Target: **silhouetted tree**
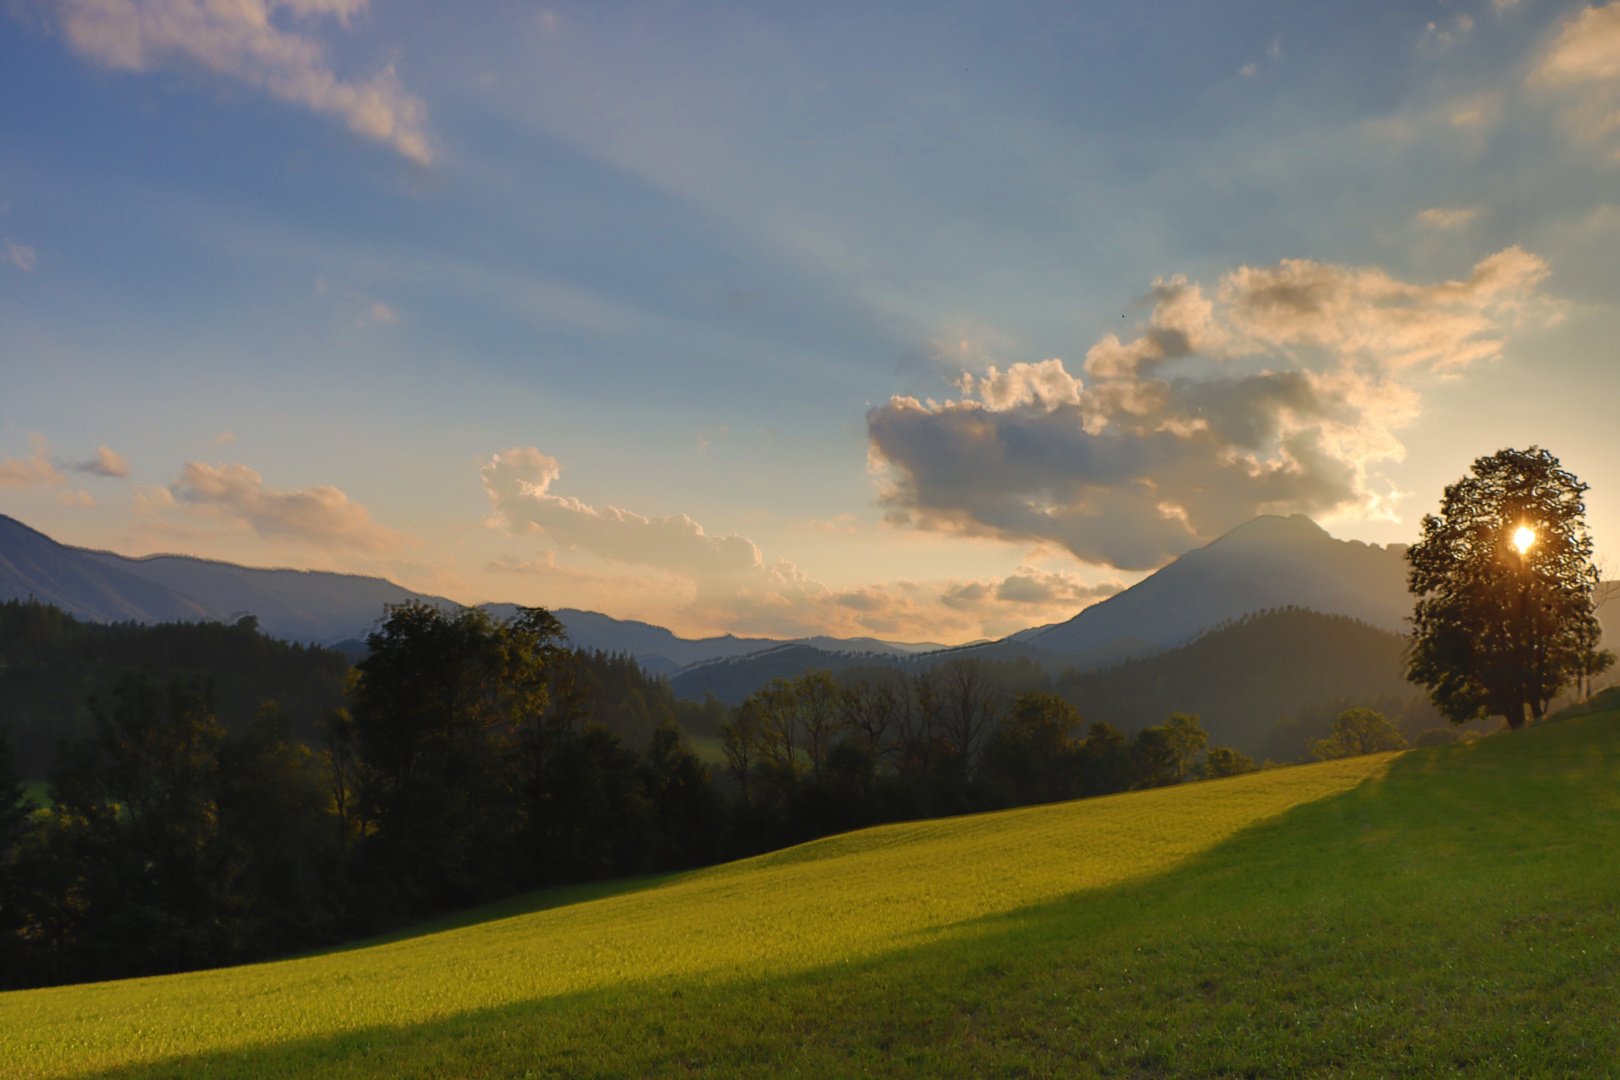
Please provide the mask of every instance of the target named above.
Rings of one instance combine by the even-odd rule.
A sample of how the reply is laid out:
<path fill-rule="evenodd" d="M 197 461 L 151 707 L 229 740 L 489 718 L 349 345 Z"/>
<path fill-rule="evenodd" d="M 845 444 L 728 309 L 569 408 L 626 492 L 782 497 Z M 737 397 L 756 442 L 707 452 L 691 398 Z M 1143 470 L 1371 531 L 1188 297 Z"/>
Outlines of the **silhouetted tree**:
<path fill-rule="evenodd" d="M 1502 715 L 1511 728 L 1523 727 L 1527 715 L 1539 721 L 1553 697 L 1578 677 L 1598 673 L 1613 662 L 1612 654 L 1598 651 L 1593 592 L 1599 581 L 1584 518 L 1586 485 L 1562 467 L 1551 453 L 1533 446 L 1525 451 L 1506 449 L 1474 461 L 1470 474 L 1445 489 L 1440 514 L 1424 516 L 1422 539 L 1408 550 L 1410 591 L 1417 596 L 1407 678 L 1426 687 L 1438 710 L 1455 724 L 1490 715 Z"/>

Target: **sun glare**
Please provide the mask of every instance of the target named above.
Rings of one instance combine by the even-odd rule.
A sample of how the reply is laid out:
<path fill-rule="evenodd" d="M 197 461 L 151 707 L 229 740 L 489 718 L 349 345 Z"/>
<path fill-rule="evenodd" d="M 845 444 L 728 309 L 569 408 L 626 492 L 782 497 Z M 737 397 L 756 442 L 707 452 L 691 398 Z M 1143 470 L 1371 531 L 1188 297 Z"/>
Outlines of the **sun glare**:
<path fill-rule="evenodd" d="M 1525 526 L 1520 526 L 1515 532 L 1513 538 L 1514 545 L 1522 555 L 1535 543 L 1536 535 L 1533 530 Z"/>

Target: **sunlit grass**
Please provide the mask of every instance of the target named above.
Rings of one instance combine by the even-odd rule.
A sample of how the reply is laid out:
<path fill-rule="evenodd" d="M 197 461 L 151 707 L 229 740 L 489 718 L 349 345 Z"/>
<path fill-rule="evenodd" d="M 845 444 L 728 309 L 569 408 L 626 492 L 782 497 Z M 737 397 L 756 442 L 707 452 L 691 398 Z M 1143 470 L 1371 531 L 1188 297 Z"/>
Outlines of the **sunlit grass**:
<path fill-rule="evenodd" d="M 1609 1075 L 1617 1049 L 1614 979 L 1620 962 L 1620 718 L 1601 716 L 1434 750 L 1332 762 L 1080 803 L 873 829 L 698 873 L 528 898 L 529 913 L 479 912 L 486 920 L 336 953 L 225 971 L 0 995 L 0 1070 L 8 1075 L 413 1076 L 861 1075 L 1571 1075 Z"/>

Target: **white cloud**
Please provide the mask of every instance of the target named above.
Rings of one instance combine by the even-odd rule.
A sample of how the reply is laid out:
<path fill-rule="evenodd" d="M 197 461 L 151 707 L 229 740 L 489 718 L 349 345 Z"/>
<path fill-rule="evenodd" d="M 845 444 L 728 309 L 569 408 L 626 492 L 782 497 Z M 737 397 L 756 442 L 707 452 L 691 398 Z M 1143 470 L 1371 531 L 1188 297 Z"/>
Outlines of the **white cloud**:
<path fill-rule="evenodd" d="M 74 471 L 107 478 L 126 478 L 129 473 L 128 461 L 126 457 L 115 452 L 108 447 L 101 446 L 94 457 L 70 466 Z"/>
<path fill-rule="evenodd" d="M 42 436 L 34 435 L 30 437 L 31 453 L 27 458 L 0 458 L 0 486 L 25 486 L 35 484 L 62 484 L 66 482 L 64 476 L 49 459 L 49 444 Z"/>
<path fill-rule="evenodd" d="M 37 257 L 34 249 L 8 240 L 6 246 L 5 261 L 23 271 L 31 273 L 36 265 Z"/>
<path fill-rule="evenodd" d="M 318 17 L 334 18 L 343 25 L 366 8 L 367 0 L 48 0 L 58 12 L 66 39 L 77 52 L 108 67 L 133 72 L 147 71 L 174 60 L 188 61 L 261 88 L 276 97 L 342 119 L 354 133 L 388 144 L 411 161 L 426 165 L 433 160 L 426 133 L 426 110 L 421 100 L 404 90 L 391 64 L 365 81 L 344 81 L 331 70 L 321 44 L 306 31 Z"/>
<path fill-rule="evenodd" d="M 1459 208 L 1447 208 L 1435 207 L 1420 211 L 1416 216 L 1417 223 L 1424 227 L 1441 230 L 1456 230 L 1464 228 L 1478 219 L 1480 212 L 1479 207 Z"/>
<path fill-rule="evenodd" d="M 246 525 L 264 538 L 300 541 L 327 551 L 345 550 L 388 555 L 406 546 L 407 536 L 373 522 L 368 510 L 331 485 L 318 485 L 301 490 L 281 491 L 264 486 L 260 473 L 242 464 L 210 465 L 189 461 L 168 489 L 174 501 Z M 159 503 L 147 501 L 153 509 L 164 509 Z"/>
<path fill-rule="evenodd" d="M 372 324 L 391 324 L 397 322 L 398 316 L 389 306 L 381 302 L 374 302 L 367 310 L 366 321 Z"/>
<path fill-rule="evenodd" d="M 1565 111 L 1564 119 L 1577 136 L 1590 140 L 1607 140 L 1620 133 L 1620 2 L 1599 6 L 1588 6 L 1567 20 L 1544 50 L 1526 80 L 1531 85 L 1565 92 L 1575 98 L 1575 103 Z M 1620 144 L 1610 150 L 1620 158 Z"/>
<path fill-rule="evenodd" d="M 1249 62 L 1241 67 L 1239 73 L 1242 77 L 1249 78 L 1253 78 L 1257 76 L 1259 70 L 1259 66 L 1257 62 Z"/>
<path fill-rule="evenodd" d="M 1034 405 L 1049 411 L 1063 405 L 1079 405 L 1081 383 L 1064 370 L 1061 360 L 1051 359 L 1037 363 L 1013 363 L 1004 374 L 992 364 L 985 375 L 977 379 L 977 391 L 987 409 L 999 411 Z M 965 372 L 957 384 L 962 393 L 971 394 L 975 392 L 974 375 Z"/>
<path fill-rule="evenodd" d="M 1507 327 L 1524 318 L 1548 266 L 1539 258 L 1513 246 L 1480 262 L 1467 279 L 1424 286 L 1403 282 L 1376 268 L 1351 268 L 1300 260 L 1234 270 L 1221 278 L 1214 301 L 1182 277 L 1155 282 L 1153 314 L 1132 341 L 1108 334 L 1087 353 L 1088 384 L 1042 365 L 1046 378 L 1075 392 L 1077 400 L 1050 401 L 1032 390 L 1008 396 L 994 380 L 959 378 L 964 397 L 941 403 L 898 397 L 868 413 L 868 428 L 887 516 L 894 524 L 1020 541 L 1054 540 L 1083 561 L 1136 570 L 1153 568 L 1260 513 L 1302 512 L 1318 516 L 1391 517 L 1398 493 L 1379 481 L 1374 469 L 1405 454 L 1395 432 L 1419 414 L 1416 378 L 1454 372 L 1499 353 Z"/>

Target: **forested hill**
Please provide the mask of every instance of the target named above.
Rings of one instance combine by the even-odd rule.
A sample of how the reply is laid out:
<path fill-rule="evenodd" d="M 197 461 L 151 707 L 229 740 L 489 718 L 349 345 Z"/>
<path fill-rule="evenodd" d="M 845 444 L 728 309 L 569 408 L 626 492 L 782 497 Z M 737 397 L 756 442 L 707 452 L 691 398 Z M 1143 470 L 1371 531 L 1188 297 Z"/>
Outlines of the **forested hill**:
<path fill-rule="evenodd" d="M 1172 711 L 1199 713 L 1212 742 L 1259 755 L 1267 751 L 1267 738 L 1275 722 L 1329 702 L 1386 705 L 1420 696 L 1403 678 L 1404 637 L 1350 618 L 1287 607 L 1244 617 L 1207 632 L 1184 646 L 1100 670 L 1066 672 L 1053 688 L 1080 709 L 1087 721 L 1107 721 L 1130 733 L 1161 721 Z"/>
<path fill-rule="evenodd" d="M 51 766 L 58 741 L 90 730 L 89 697 L 107 694 L 125 673 L 148 671 L 160 679 L 201 677 L 212 682 L 222 726 L 240 730 L 267 701 L 274 700 L 295 738 L 312 744 L 318 741 L 317 723 L 331 710 L 345 704 L 344 689 L 353 657 L 339 649 L 290 643 L 265 634 L 248 618 L 235 623 L 181 622 L 148 625 L 86 621 L 39 601 L 0 601 L 0 725 L 9 726 L 23 776 L 43 777 Z M 714 737 L 726 715 L 717 701 L 678 701 L 666 680 L 646 672 L 631 656 L 579 649 L 575 654 L 588 701 L 589 719 L 620 736 L 628 747 L 644 752 L 657 726 L 668 717 L 692 735 Z"/>
<path fill-rule="evenodd" d="M 296 735 L 308 741 L 314 737 L 314 724 L 326 711 L 341 705 L 350 658 L 336 650 L 290 643 L 262 634 L 250 618 L 234 624 L 177 622 L 147 626 L 130 623 L 105 624 L 80 620 L 55 607 L 34 601 L 0 602 L 0 722 L 10 725 L 24 775 L 41 775 L 49 767 L 58 739 L 89 730 L 88 697 L 111 689 L 124 673 L 149 669 L 163 677 L 204 677 L 213 681 L 221 722 L 230 728 L 248 722 L 266 699 L 275 699 Z"/>

